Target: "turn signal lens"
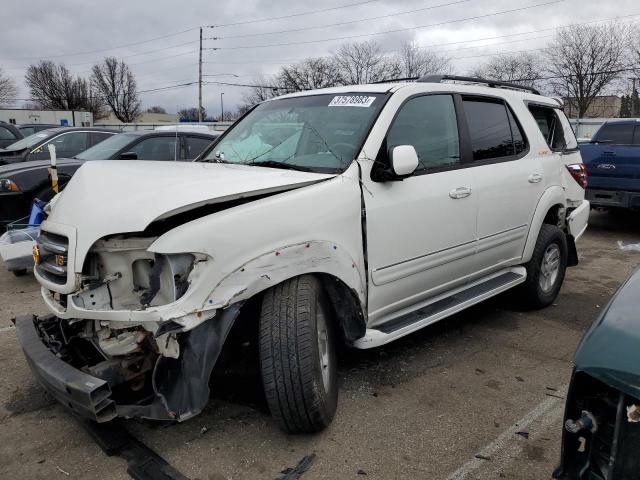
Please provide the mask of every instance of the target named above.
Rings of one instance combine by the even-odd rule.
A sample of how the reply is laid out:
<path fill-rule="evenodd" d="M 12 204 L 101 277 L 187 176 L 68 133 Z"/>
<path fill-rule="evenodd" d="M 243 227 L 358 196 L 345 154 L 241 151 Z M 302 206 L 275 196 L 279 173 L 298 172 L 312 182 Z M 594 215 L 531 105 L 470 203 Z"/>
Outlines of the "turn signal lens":
<path fill-rule="evenodd" d="M 585 165 L 582 163 L 578 163 L 572 164 L 566 166 L 567 169 L 576 182 L 584 189 L 586 189 L 588 184 L 587 175 L 587 171 Z"/>
<path fill-rule="evenodd" d="M 0 179 L 0 192 L 18 192 L 20 191 L 17 185 L 12 180 L 6 179 Z"/>

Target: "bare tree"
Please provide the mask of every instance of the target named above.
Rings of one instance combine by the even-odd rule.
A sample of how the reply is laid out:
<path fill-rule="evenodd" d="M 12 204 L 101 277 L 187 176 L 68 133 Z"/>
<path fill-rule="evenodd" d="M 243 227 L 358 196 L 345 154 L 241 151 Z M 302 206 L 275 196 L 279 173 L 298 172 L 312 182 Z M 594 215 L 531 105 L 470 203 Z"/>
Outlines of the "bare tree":
<path fill-rule="evenodd" d="M 95 118 L 100 118 L 104 112 L 102 99 L 87 80 L 81 77 L 74 77 L 63 64 L 56 64 L 50 61 L 42 61 L 35 65 L 30 65 L 25 76 L 25 81 L 30 90 L 30 94 L 40 108 L 49 109 L 74 110 L 86 110 L 92 112 Z"/>
<path fill-rule="evenodd" d="M 152 106 L 148 108 L 147 107 L 146 113 L 162 114 L 166 114 L 167 113 L 165 109 L 163 107 L 159 106 Z"/>
<path fill-rule="evenodd" d="M 276 81 L 268 81 L 264 76 L 260 75 L 253 78 L 252 82 L 255 86 L 243 95 L 243 100 L 247 106 L 251 106 L 277 96 L 280 92 Z"/>
<path fill-rule="evenodd" d="M 485 63 L 477 67 L 472 73 L 473 76 L 509 82 L 513 82 L 533 87 L 540 83 L 539 79 L 543 76 L 541 72 L 541 62 L 537 56 L 529 53 L 522 54 L 502 55 L 492 58 Z"/>
<path fill-rule="evenodd" d="M 568 108 L 575 107 L 578 117 L 583 117 L 596 97 L 619 78 L 624 66 L 626 41 L 626 29 L 614 23 L 600 26 L 578 25 L 565 28 L 559 31 L 549 47 L 544 51 L 549 75 L 549 84 L 555 93 L 567 97 Z"/>
<path fill-rule="evenodd" d="M 389 78 L 397 77 L 399 73 L 399 66 L 388 56 L 382 53 L 380 45 L 374 41 L 366 41 L 345 44 L 334 54 L 333 59 L 340 75 L 342 83 L 349 85 L 356 84 L 365 84 L 383 80 Z"/>
<path fill-rule="evenodd" d="M 18 89 L 16 84 L 14 80 L 8 77 L 3 74 L 2 69 L 0 69 L 0 105 L 5 104 L 13 103 L 14 100 L 18 93 Z"/>
<path fill-rule="evenodd" d="M 330 58 L 320 57 L 308 58 L 296 64 L 281 67 L 280 71 L 276 80 L 277 87 L 285 93 L 336 86 L 342 84 L 342 78 L 338 66 Z"/>
<path fill-rule="evenodd" d="M 93 66 L 92 71 L 91 82 L 100 93 L 105 102 L 111 109 L 114 114 L 121 122 L 126 123 L 134 122 L 141 113 L 141 104 L 138 96 L 136 80 L 133 74 L 129 68 L 123 61 L 119 61 L 114 57 L 107 57 L 102 63 Z"/>
<path fill-rule="evenodd" d="M 418 77 L 433 74 L 444 74 L 452 72 L 451 61 L 449 57 L 439 55 L 428 51 L 414 43 L 406 42 L 402 44 L 400 51 L 396 54 L 394 59 L 399 69 L 398 76 L 407 78 Z"/>

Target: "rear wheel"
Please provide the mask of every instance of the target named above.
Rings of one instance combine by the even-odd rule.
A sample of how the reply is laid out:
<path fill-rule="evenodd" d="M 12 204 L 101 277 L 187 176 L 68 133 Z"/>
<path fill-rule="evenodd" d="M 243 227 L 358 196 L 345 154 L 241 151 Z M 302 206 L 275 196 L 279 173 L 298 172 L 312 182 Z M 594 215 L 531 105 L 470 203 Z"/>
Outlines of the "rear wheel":
<path fill-rule="evenodd" d="M 558 226 L 547 224 L 543 224 L 538 237 L 531 260 L 525 265 L 527 272 L 527 279 L 520 288 L 521 297 L 526 307 L 531 308 L 543 308 L 553 303 L 559 293 L 565 274 L 568 255 L 567 240 L 564 232 Z"/>
<path fill-rule="evenodd" d="M 260 321 L 260 364 L 265 394 L 270 411 L 283 430 L 293 433 L 308 433 L 320 431 L 330 424 L 336 409 L 338 392 L 336 362 L 337 362 L 334 322 L 331 314 L 332 310 L 320 281 L 315 276 L 305 275 L 287 281 L 268 290 L 263 297 Z"/>
<path fill-rule="evenodd" d="M 27 273 L 27 269 L 22 269 L 18 270 L 13 270 L 12 272 L 14 276 L 19 277 L 25 276 Z"/>

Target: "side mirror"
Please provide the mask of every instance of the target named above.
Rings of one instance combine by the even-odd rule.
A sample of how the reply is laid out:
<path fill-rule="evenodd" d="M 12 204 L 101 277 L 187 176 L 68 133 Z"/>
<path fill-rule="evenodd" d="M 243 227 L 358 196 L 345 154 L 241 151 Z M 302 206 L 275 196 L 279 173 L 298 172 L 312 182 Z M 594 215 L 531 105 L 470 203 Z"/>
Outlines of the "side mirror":
<path fill-rule="evenodd" d="M 413 174 L 419 165 L 419 161 L 417 153 L 415 149 L 412 145 L 399 145 L 401 146 L 396 146 L 390 149 L 389 154 L 392 169 L 394 174 L 400 177 L 405 177 Z"/>
<path fill-rule="evenodd" d="M 138 156 L 136 152 L 131 151 L 129 152 L 124 152 L 120 154 L 118 158 L 124 160 L 137 160 L 138 158 Z"/>

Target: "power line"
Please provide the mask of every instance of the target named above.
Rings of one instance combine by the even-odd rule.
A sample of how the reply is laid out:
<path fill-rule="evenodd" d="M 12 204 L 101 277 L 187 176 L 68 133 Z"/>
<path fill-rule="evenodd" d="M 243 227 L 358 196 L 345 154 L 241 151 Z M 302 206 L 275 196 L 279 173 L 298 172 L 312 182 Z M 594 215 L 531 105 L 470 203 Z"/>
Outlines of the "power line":
<path fill-rule="evenodd" d="M 46 58 L 57 58 L 73 56 L 78 56 L 97 53 L 101 53 L 109 51 L 143 44 L 175 36 L 195 30 L 196 30 L 200 27 L 193 27 L 181 31 L 149 39 L 102 49 L 54 55 L 47 55 Z M 6 58 L 3 60 L 36 60 L 42 58 L 42 56 L 36 56 L 34 57 L 12 57 Z"/>
<path fill-rule="evenodd" d="M 553 0 L 542 3 L 486 14 L 430 24 L 401 28 L 378 32 L 343 36 L 312 40 L 291 42 L 273 43 L 269 44 L 221 47 L 210 48 L 213 50 L 231 50 L 248 49 L 265 48 L 285 46 L 319 43 L 341 40 L 374 36 L 427 28 L 457 23 L 491 17 L 551 5 L 564 2 L 566 0 Z"/>
<path fill-rule="evenodd" d="M 328 24 L 284 30 L 267 32 L 224 36 L 209 38 L 212 39 L 224 39 L 243 38 L 288 33 L 297 32 L 330 27 L 347 25 L 362 22 L 387 18 L 436 9 L 470 2 L 474 0 L 458 0 L 456 1 L 410 10 L 360 19 Z"/>
<path fill-rule="evenodd" d="M 344 4 L 339 6 L 331 7 L 303 12 L 279 16 L 269 17 L 258 19 L 222 24 L 208 25 L 209 28 L 216 28 L 250 24 L 292 18 L 326 12 L 368 4 L 380 1 L 381 0 L 366 0 L 348 4 Z"/>

